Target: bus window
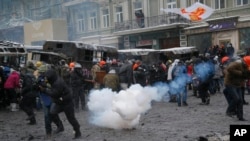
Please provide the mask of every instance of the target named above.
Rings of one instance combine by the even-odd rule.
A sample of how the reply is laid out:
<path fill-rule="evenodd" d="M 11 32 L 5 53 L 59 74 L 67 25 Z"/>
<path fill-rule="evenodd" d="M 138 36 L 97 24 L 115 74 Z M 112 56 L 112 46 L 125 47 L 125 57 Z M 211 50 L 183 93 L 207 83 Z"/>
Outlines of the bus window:
<path fill-rule="evenodd" d="M 92 61 L 93 59 L 93 51 L 89 50 L 85 50 L 84 59 L 84 60 L 88 61 Z"/>

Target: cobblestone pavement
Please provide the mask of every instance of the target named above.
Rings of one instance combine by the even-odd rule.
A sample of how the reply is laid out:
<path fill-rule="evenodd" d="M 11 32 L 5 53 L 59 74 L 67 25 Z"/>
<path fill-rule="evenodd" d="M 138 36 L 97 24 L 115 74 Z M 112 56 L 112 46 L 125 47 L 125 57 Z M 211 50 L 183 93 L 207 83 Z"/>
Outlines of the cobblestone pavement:
<path fill-rule="evenodd" d="M 223 94 L 216 94 L 212 96 L 210 105 L 198 105 L 201 101 L 200 99 L 193 96 L 192 95 L 191 91 L 189 91 L 188 100 L 188 106 L 178 108 L 177 103 L 161 102 L 152 102 L 152 108 L 145 114 L 141 116 L 140 123 L 134 130 L 118 130 L 103 128 L 92 125 L 88 123 L 89 111 L 81 111 L 75 114 L 81 126 L 82 138 L 76 140 L 91 141 L 193 141 L 198 140 L 203 137 L 213 141 L 220 140 L 228 140 L 229 130 L 230 125 L 235 124 L 250 124 L 250 105 L 244 105 L 244 117 L 249 121 L 238 121 L 236 117 L 229 117 L 225 115 L 225 112 L 227 105 L 225 98 Z M 35 141 L 40 141 L 44 140 L 45 131 L 43 113 L 42 111 L 36 111 L 37 125 L 27 125 L 25 120 L 26 116 L 23 111 L 14 112 L 10 112 L 7 110 L 0 110 L 0 141 L 26 141 L 30 140 Z M 73 134 L 72 128 L 66 119 L 64 113 L 60 113 L 60 117 L 62 118 L 65 128 L 64 132 L 53 136 L 51 140 L 56 141 L 68 141 L 72 140 Z M 250 95 L 246 95 L 245 97 L 248 102 L 250 102 Z"/>

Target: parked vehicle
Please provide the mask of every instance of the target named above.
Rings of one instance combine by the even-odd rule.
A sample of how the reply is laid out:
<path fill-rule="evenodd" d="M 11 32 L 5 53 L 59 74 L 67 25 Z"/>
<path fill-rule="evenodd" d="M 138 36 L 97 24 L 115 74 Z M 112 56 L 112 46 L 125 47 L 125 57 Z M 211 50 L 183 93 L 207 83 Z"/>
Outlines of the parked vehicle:
<path fill-rule="evenodd" d="M 21 65 L 26 64 L 27 52 L 25 48 L 22 44 L 14 42 L 8 41 L 0 41 L 0 65 L 8 65 L 8 66 L 17 68 Z"/>
<path fill-rule="evenodd" d="M 53 40 L 49 40 L 45 42 L 43 46 L 43 51 L 46 52 L 52 52 L 57 53 L 62 55 L 59 56 L 65 55 L 68 61 L 74 61 L 79 63 L 83 66 L 89 69 L 92 67 L 93 63 L 103 60 L 107 60 L 106 61 L 119 57 L 118 56 L 117 48 L 112 46 L 103 45 L 93 44 L 88 44 L 78 41 L 63 41 Z"/>

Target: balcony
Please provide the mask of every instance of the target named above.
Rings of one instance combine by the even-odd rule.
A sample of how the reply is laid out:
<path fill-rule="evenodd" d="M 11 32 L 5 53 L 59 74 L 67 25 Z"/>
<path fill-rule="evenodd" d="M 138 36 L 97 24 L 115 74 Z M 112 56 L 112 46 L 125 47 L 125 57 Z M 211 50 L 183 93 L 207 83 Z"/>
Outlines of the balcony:
<path fill-rule="evenodd" d="M 132 20 L 121 22 L 116 22 L 115 24 L 115 28 L 114 32 L 124 31 L 127 30 L 140 29 L 152 27 L 173 25 L 176 24 L 189 24 L 190 22 L 190 21 L 179 15 L 175 14 L 163 14 L 165 15 L 161 15 L 150 17 L 139 18 Z"/>

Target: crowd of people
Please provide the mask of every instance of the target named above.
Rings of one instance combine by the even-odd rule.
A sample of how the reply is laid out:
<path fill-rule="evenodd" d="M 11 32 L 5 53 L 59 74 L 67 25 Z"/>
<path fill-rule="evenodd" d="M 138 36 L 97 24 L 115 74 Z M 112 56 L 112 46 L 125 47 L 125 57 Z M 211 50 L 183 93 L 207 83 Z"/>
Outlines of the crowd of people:
<path fill-rule="evenodd" d="M 245 121 L 243 114 L 243 105 L 249 104 L 244 100 L 245 90 L 250 94 L 250 57 L 244 51 L 236 55 L 232 44 L 228 44 L 228 51 L 224 51 L 220 48 L 216 46 L 207 50 L 203 55 L 186 59 L 163 60 L 153 64 L 144 64 L 142 60 L 126 60 L 120 61 L 115 58 L 109 62 L 102 60 L 93 65 L 90 71 L 77 62 L 72 62 L 68 63 L 64 60 L 59 61 L 57 68 L 40 61 L 34 63 L 28 61 L 26 66 L 21 68 L 12 68 L 5 66 L 0 66 L 0 100 L 1 108 L 8 108 L 14 112 L 18 110 L 18 106 L 26 113 L 28 124 L 32 125 L 36 125 L 36 118 L 34 110 L 40 104 L 43 110 L 45 123 L 46 137 L 49 138 L 54 134 L 64 131 L 63 123 L 58 114 L 64 112 L 75 133 L 74 138 L 81 138 L 80 125 L 75 117 L 75 112 L 80 112 L 80 110 L 87 110 L 86 103 L 86 96 L 91 89 L 96 89 L 109 88 L 113 91 L 118 92 L 121 90 L 125 90 L 134 84 L 139 84 L 143 86 L 154 86 L 156 83 L 161 82 L 168 84 L 169 88 L 170 102 L 176 102 L 179 107 L 184 106 L 188 106 L 188 90 L 192 90 L 193 95 L 201 99 L 201 105 L 210 105 L 210 96 L 219 93 L 223 93 L 228 104 L 226 111 L 226 115 L 231 116 L 236 116 L 241 121 Z M 56 131 L 52 132 L 52 122 L 57 126 Z"/>

